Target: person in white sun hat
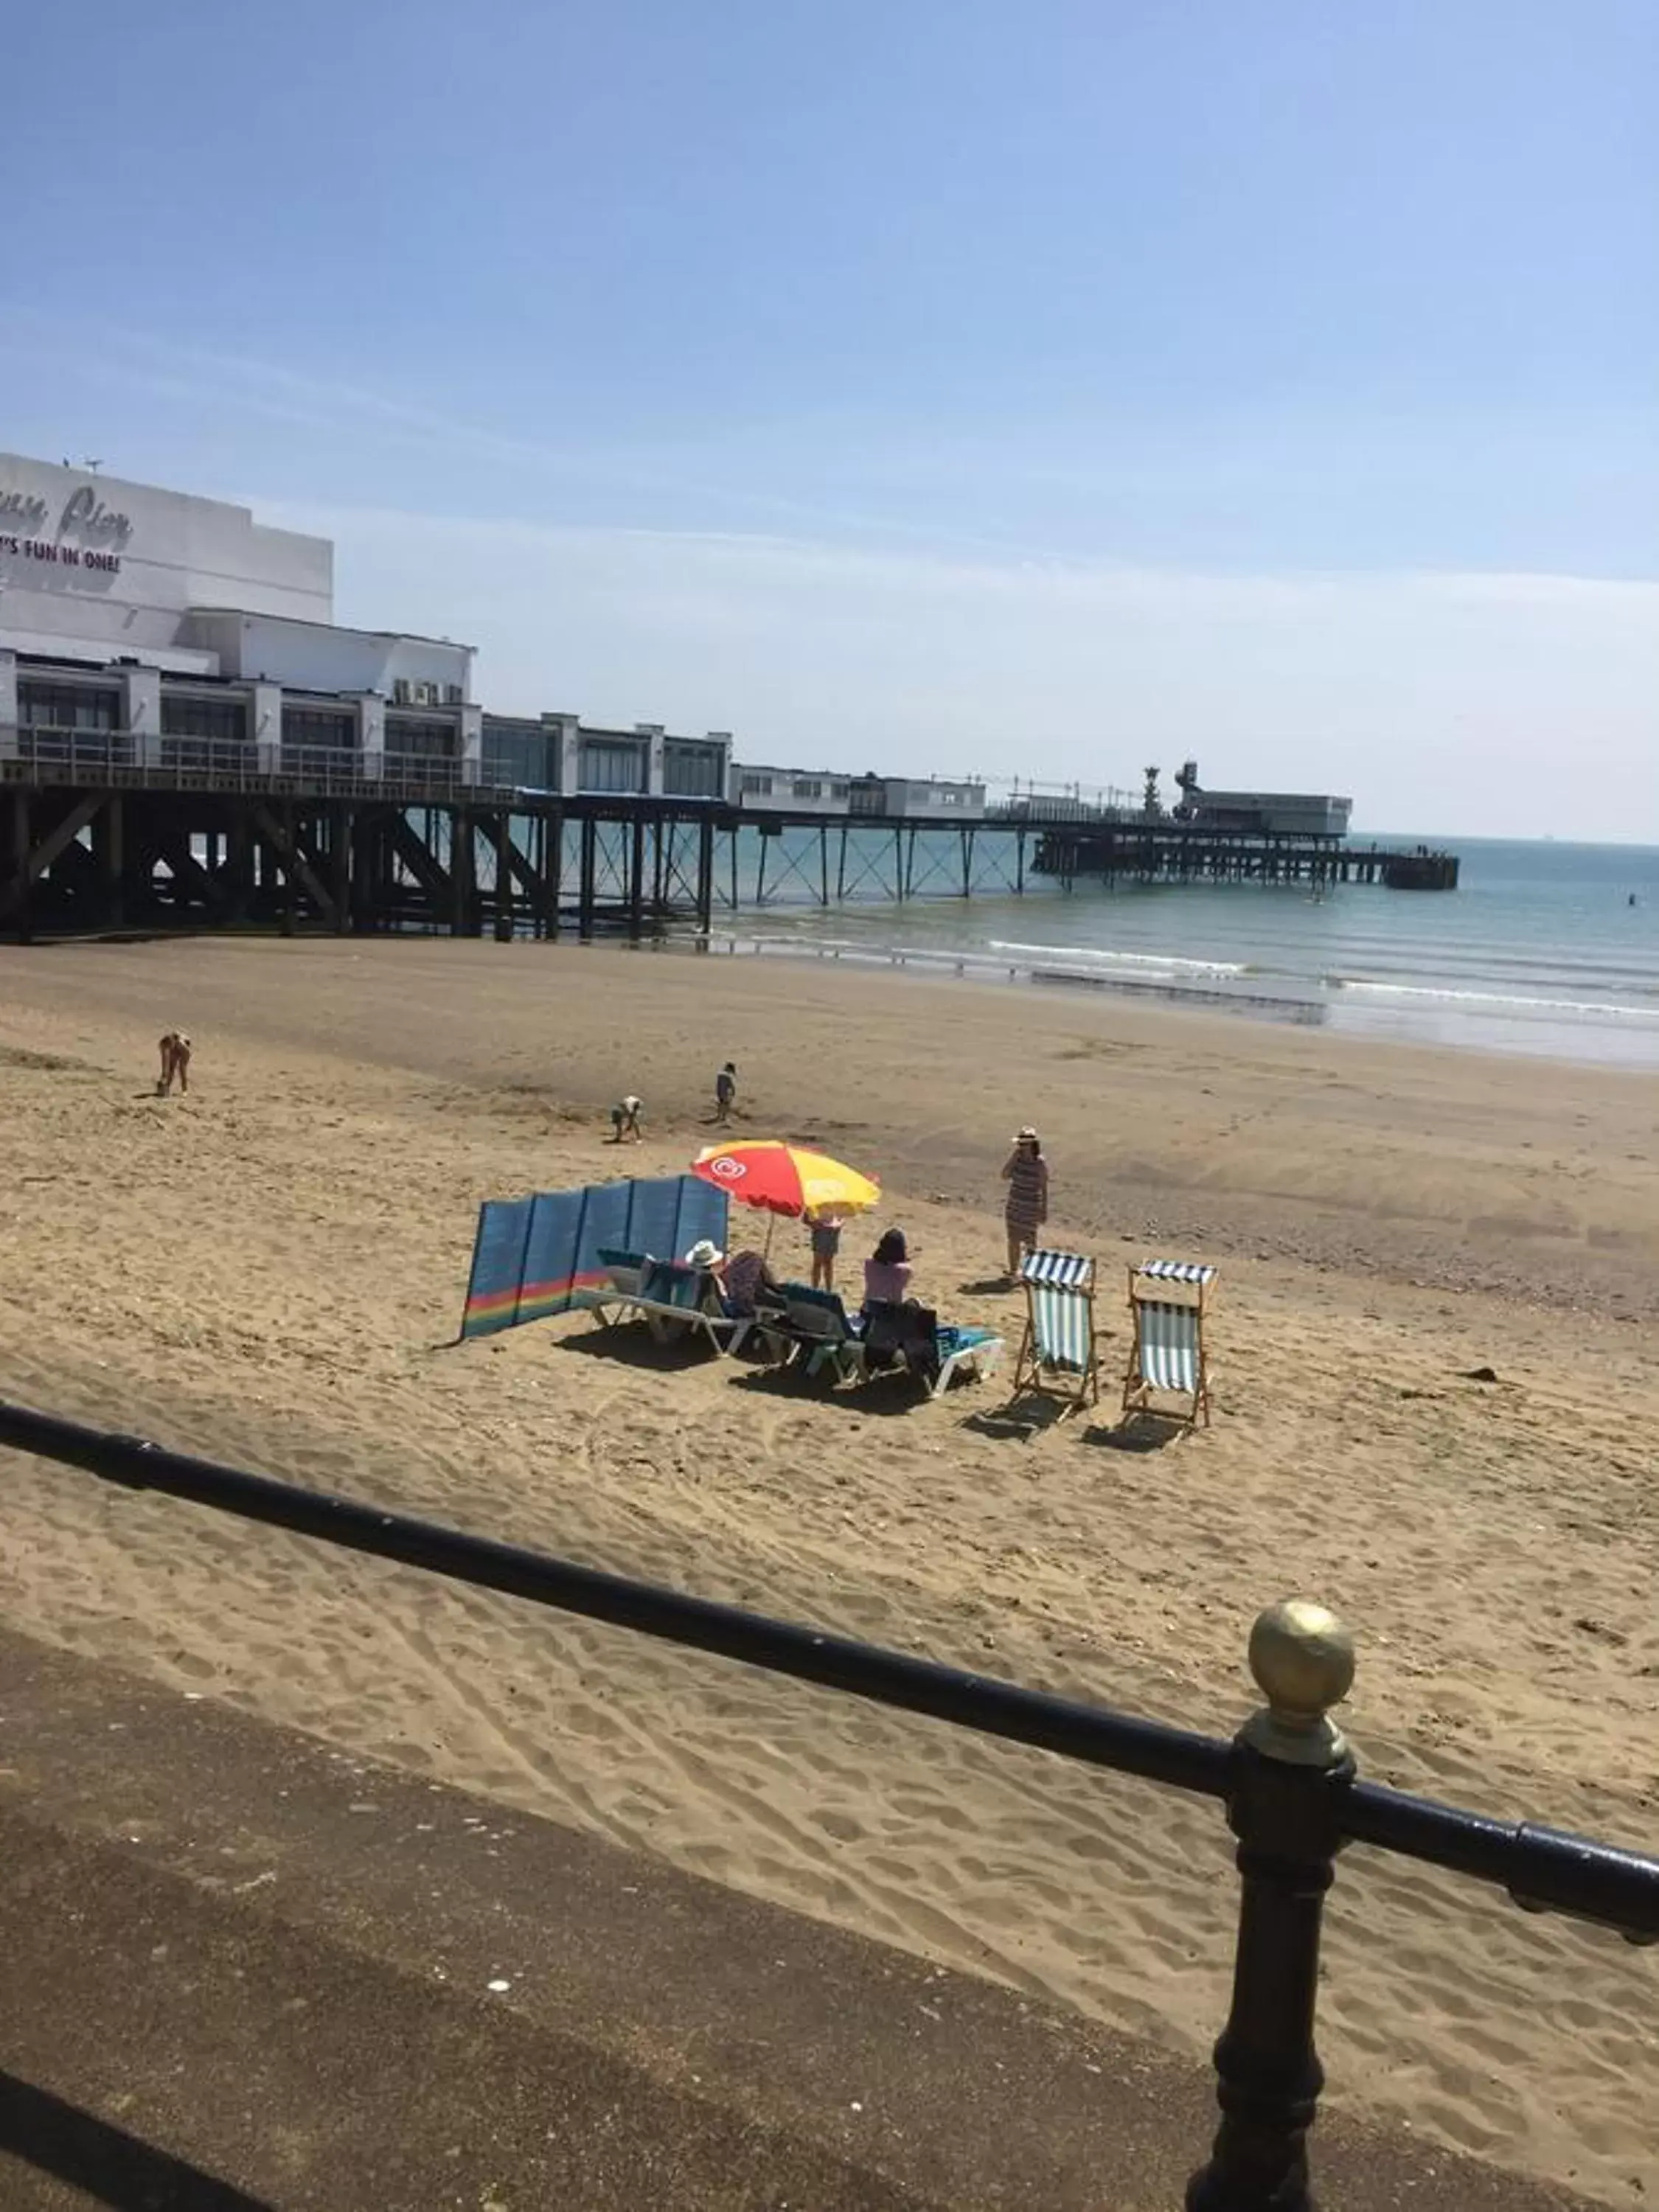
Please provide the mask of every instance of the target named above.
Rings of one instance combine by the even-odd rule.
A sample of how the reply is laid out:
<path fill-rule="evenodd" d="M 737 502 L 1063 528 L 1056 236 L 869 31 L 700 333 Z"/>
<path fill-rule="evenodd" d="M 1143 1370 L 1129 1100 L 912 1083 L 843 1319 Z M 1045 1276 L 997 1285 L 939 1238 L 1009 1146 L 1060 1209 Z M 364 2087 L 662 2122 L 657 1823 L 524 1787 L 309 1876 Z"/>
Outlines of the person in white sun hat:
<path fill-rule="evenodd" d="M 1008 1277 L 1017 1279 L 1024 1253 L 1035 1248 L 1048 1212 L 1048 1170 L 1043 1158 L 1037 1131 L 1028 1124 L 1016 1133 L 1012 1150 L 1000 1173 L 1008 1188 L 1005 1207 Z"/>

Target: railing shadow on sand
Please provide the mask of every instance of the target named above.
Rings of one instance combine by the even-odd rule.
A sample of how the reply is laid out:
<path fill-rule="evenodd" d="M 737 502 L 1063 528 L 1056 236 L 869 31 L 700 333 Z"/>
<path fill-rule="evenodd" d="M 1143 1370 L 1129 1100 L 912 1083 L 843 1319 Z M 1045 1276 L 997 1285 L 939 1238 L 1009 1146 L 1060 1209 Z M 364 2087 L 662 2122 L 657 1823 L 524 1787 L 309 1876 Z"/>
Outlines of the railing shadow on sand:
<path fill-rule="evenodd" d="M 121 2212 L 276 2212 L 276 2208 L 9 2073 L 0 2070 L 0 2154 L 62 2184 L 82 2201 Z"/>
<path fill-rule="evenodd" d="M 1249 1667 L 1267 1701 L 1231 1741 L 1018 1686 L 260 1476 L 0 1401 L 0 1444 L 128 1486 L 163 1494 L 973 1730 L 1221 1801 L 1237 1841 L 1241 1898 L 1231 2012 L 1214 2052 L 1221 2118 L 1208 2159 L 1188 2185 L 1185 2212 L 1312 2212 L 1306 2139 L 1325 2079 L 1315 2051 L 1314 2027 L 1323 1900 L 1343 1845 L 1357 1840 L 1498 1886 L 1527 1911 L 1559 1912 L 1618 1929 L 1632 1943 L 1659 1942 L 1659 1859 L 1530 1823 L 1508 1823 L 1358 1780 L 1353 1756 L 1329 1714 L 1352 1685 L 1352 1640 L 1334 1615 L 1306 1600 L 1285 1601 L 1259 1615 L 1249 1639 Z"/>

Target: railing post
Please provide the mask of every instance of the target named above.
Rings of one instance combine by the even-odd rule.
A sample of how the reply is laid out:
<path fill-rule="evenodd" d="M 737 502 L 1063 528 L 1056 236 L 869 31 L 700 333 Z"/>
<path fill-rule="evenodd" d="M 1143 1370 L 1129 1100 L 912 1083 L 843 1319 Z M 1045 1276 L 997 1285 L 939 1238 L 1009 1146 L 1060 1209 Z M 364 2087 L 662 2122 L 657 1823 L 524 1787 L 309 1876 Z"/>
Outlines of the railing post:
<path fill-rule="evenodd" d="M 1188 2185 L 1186 2212 L 1314 2212 L 1305 2143 L 1324 2078 L 1315 2049 L 1314 2027 L 1322 1905 L 1343 1837 L 1340 1809 L 1355 1765 L 1328 1711 L 1345 1697 L 1353 1677 L 1353 1649 L 1347 1630 L 1322 1606 L 1291 1600 L 1261 1613 L 1252 1629 L 1249 1653 L 1251 1671 L 1268 1703 L 1238 1733 L 1228 1808 L 1243 1886 L 1231 2008 L 1214 2054 L 1222 2117 L 1209 2162 Z"/>

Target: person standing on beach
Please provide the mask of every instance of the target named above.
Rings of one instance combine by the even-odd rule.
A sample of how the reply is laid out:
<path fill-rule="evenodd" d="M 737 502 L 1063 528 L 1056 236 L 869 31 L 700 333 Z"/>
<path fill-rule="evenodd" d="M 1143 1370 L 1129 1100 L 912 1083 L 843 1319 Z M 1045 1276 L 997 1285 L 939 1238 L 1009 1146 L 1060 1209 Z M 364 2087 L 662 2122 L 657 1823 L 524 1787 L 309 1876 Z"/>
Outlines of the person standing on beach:
<path fill-rule="evenodd" d="M 737 1071 L 733 1063 L 726 1062 L 717 1075 L 715 1087 L 715 1121 L 722 1125 L 729 1123 L 735 1108 L 737 1091 Z"/>
<path fill-rule="evenodd" d="M 163 1035 L 159 1042 L 160 1069 L 156 1096 L 169 1096 L 176 1076 L 181 1094 L 187 1094 L 189 1087 L 188 1077 L 191 1050 L 191 1039 L 182 1032 L 173 1030 Z"/>
<path fill-rule="evenodd" d="M 1024 1254 L 1036 1246 L 1039 1232 L 1048 1216 L 1048 1172 L 1036 1130 L 1028 1126 L 1022 1128 L 1013 1140 L 1013 1149 L 1000 1174 L 1008 1187 L 1005 1209 L 1009 1278 L 1017 1277 Z"/>
<path fill-rule="evenodd" d="M 842 1219 L 830 1208 L 821 1208 L 810 1216 L 811 1260 L 811 1288 L 833 1292 L 836 1261 L 840 1249 Z"/>

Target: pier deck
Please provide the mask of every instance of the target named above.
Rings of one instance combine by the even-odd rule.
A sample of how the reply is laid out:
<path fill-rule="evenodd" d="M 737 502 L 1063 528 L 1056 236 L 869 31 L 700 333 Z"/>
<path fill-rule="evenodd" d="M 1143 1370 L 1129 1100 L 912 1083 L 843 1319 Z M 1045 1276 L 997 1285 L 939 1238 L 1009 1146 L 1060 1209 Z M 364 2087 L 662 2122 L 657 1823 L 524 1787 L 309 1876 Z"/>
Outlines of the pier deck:
<path fill-rule="evenodd" d="M 1238 881 L 1453 889 L 1459 865 L 1452 854 L 1352 846 L 1334 838 L 1212 831 L 1167 818 L 1049 820 L 1016 806 L 965 821 L 750 811 L 704 799 L 530 792 L 462 784 L 451 762 L 388 757 L 372 778 L 325 759 L 270 773 L 207 746 L 143 763 L 110 745 L 72 744 L 59 754 L 0 758 L 0 932 L 20 939 L 134 929 L 234 928 L 347 933 L 417 930 L 510 937 L 617 933 L 639 939 L 676 927 L 712 931 L 717 914 L 771 904 L 1022 895 L 1038 883 Z"/>
<path fill-rule="evenodd" d="M 1409 852 L 1323 836 L 1222 830 L 1163 819 L 1097 824 L 1056 824 L 1043 830 L 1033 863 L 1036 872 L 1072 884 L 1082 878 L 1161 880 L 1255 881 L 1322 885 L 1354 883 L 1407 889 L 1455 889 L 1460 868 L 1455 855 L 1420 848 Z"/>

